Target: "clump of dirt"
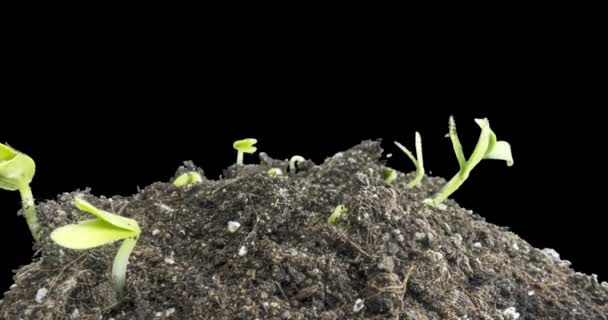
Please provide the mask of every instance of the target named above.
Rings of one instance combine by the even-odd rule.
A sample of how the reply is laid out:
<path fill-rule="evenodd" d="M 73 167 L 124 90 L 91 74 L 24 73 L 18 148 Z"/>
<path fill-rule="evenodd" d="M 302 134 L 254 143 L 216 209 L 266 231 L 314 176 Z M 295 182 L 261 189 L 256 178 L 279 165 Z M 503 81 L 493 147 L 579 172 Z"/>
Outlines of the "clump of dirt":
<path fill-rule="evenodd" d="M 261 154 L 261 164 L 227 168 L 221 181 L 209 180 L 187 188 L 178 188 L 169 183 L 154 183 L 131 197 L 95 197 L 87 191 L 68 193 L 39 205 L 39 219 L 43 227 L 43 238 L 35 247 L 40 253 L 33 263 L 19 269 L 14 278 L 15 284 L 0 303 L 0 318 L 6 319 L 319 319 L 608 319 L 608 284 L 598 283 L 596 278 L 574 272 L 553 250 L 537 250 L 514 234 L 449 201 L 441 209 L 423 205 L 421 201 L 435 192 L 446 182 L 440 178 L 425 178 L 421 186 L 409 190 L 405 186 L 413 175 L 402 175 L 390 185 L 382 180 L 382 150 L 378 141 L 367 141 L 329 158 L 321 165 L 305 162 L 296 173 L 288 172 L 286 163 Z M 143 230 L 128 267 L 128 292 L 123 298 L 114 297 L 109 280 L 112 261 L 118 244 L 86 251 L 73 251 L 58 247 L 47 237 L 54 228 L 91 217 L 73 207 L 73 198 L 78 195 L 106 210 L 117 211 L 124 206 L 123 215 L 136 219 Z M 335 226 L 327 223 L 327 217 L 340 203 L 350 210 Z M 270 167 L 280 167 L 285 175 L 272 177 L 266 173 Z M 190 162 L 179 171 L 197 169 Z"/>

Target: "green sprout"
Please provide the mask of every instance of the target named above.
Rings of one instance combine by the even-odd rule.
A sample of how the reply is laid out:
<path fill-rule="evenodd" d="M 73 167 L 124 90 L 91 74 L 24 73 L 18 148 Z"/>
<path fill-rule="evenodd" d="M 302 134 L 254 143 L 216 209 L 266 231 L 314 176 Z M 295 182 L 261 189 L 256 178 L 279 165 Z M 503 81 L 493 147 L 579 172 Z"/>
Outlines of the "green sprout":
<path fill-rule="evenodd" d="M 243 161 L 244 153 L 252 154 L 256 152 L 257 148 L 253 146 L 257 143 L 257 140 L 253 138 L 248 138 L 246 139 L 238 140 L 233 143 L 233 148 L 237 150 L 237 160 L 236 164 L 239 165 L 243 165 Z"/>
<path fill-rule="evenodd" d="M 481 119 L 474 119 L 481 129 L 480 137 L 474 150 L 468 160 L 466 160 L 456 130 L 454 118 L 450 115 L 449 122 L 449 134 L 460 169 L 458 173 L 450 180 L 446 184 L 436 196 L 432 199 L 426 199 L 422 202 L 433 206 L 437 206 L 460 187 L 468 177 L 473 168 L 483 159 L 493 159 L 506 161 L 507 166 L 513 166 L 513 161 L 510 144 L 505 141 L 498 141 L 494 132 L 490 129 L 490 125 L 487 118 Z"/>
<path fill-rule="evenodd" d="M 114 291 L 120 295 L 126 286 L 126 271 L 129 257 L 136 244 L 137 239 L 141 232 L 140 225 L 134 220 L 96 208 L 91 204 L 84 200 L 76 197 L 75 205 L 78 209 L 93 214 L 97 219 L 84 220 L 76 224 L 71 224 L 60 227 L 54 230 L 51 234 L 51 239 L 59 245 L 70 249 L 79 250 L 89 249 L 105 245 L 120 240 L 124 240 L 117 253 L 114 260 L 112 270 L 112 280 Z"/>
<path fill-rule="evenodd" d="M 344 205 L 338 205 L 334 210 L 332 214 L 328 217 L 328 223 L 333 225 L 337 224 L 339 218 L 344 215 L 344 216 L 348 214 L 349 211 L 348 210 Z"/>
<path fill-rule="evenodd" d="M 422 146 L 421 137 L 419 133 L 415 131 L 415 137 L 416 159 L 410 151 L 397 141 L 394 142 L 396 146 L 402 150 L 410 159 L 414 164 L 416 168 L 416 173 L 415 178 L 411 182 L 406 185 L 407 188 L 412 188 L 416 186 L 420 182 L 424 176 L 425 172 L 423 163 Z"/>
<path fill-rule="evenodd" d="M 267 171 L 268 175 L 273 176 L 271 177 L 281 176 L 283 174 L 281 169 L 279 168 L 272 168 Z"/>
<path fill-rule="evenodd" d="M 40 227 L 38 223 L 35 204 L 31 189 L 29 185 L 32 180 L 35 173 L 35 163 L 32 158 L 4 144 L 0 143 L 0 189 L 11 191 L 19 190 L 22 201 L 22 206 L 25 218 L 33 238 L 38 241 L 40 237 Z"/>
<path fill-rule="evenodd" d="M 389 167 L 385 167 L 382 172 L 382 176 L 385 182 L 389 183 L 389 184 L 393 182 L 397 177 L 397 171 L 392 168 Z"/>
<path fill-rule="evenodd" d="M 197 172 L 193 171 L 189 172 L 187 172 L 182 174 L 175 179 L 173 183 L 176 187 L 180 187 L 194 184 L 201 183 L 203 180 L 202 176 Z"/>
<path fill-rule="evenodd" d="M 290 172 L 294 172 L 295 174 L 296 169 L 296 165 L 298 165 L 304 162 L 305 162 L 305 158 L 301 156 L 297 155 L 293 155 L 295 156 L 292 156 L 289 162 L 289 166 Z"/>

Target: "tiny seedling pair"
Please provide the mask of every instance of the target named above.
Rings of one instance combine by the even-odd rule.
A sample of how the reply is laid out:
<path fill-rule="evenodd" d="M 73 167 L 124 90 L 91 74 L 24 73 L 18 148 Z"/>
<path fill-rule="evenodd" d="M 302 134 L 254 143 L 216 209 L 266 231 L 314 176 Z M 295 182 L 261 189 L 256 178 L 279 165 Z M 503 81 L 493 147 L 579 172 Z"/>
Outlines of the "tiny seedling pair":
<path fill-rule="evenodd" d="M 487 118 L 474 120 L 482 130 L 476 146 L 469 159 L 466 159 L 459 139 L 456 130 L 456 126 L 454 118 L 450 115 L 449 122 L 449 134 L 460 169 L 456 175 L 446 183 L 433 199 L 426 199 L 422 202 L 429 205 L 436 206 L 445 200 L 463 184 L 469 176 L 471 171 L 484 159 L 492 159 L 503 160 L 507 162 L 507 166 L 513 166 L 513 161 L 510 144 L 505 141 L 498 141 L 495 134 L 491 129 Z M 416 176 L 411 182 L 407 184 L 407 188 L 413 188 L 421 181 L 425 173 L 423 165 L 422 146 L 420 135 L 416 131 L 416 159 L 410 151 L 398 142 L 394 142 L 411 160 L 416 167 Z M 397 176 L 395 169 L 386 167 L 383 172 L 383 176 L 386 182 L 391 183 Z"/>
<path fill-rule="evenodd" d="M 94 248 L 120 240 L 124 240 L 115 257 L 112 270 L 113 289 L 118 293 L 122 293 L 126 284 L 126 270 L 129 257 L 136 243 L 137 238 L 141 232 L 137 221 L 98 209 L 82 199 L 75 199 L 75 205 L 79 209 L 93 214 L 98 219 L 86 220 L 76 224 L 72 224 L 57 228 L 51 234 L 51 239 L 63 247 L 80 250 Z M 35 171 L 35 163 L 30 157 L 4 144 L 0 144 L 0 189 L 12 191 L 18 190 L 21 194 L 24 214 L 33 237 L 37 242 L 40 238 L 40 226 L 37 220 L 35 204 L 29 185 L 33 178 Z"/>

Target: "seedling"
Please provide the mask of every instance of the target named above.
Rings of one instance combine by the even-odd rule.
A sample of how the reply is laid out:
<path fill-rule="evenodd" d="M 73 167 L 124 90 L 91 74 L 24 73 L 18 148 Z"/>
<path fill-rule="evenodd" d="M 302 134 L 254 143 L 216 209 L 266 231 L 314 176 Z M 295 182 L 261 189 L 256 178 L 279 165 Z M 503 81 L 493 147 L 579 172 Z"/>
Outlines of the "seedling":
<path fill-rule="evenodd" d="M 390 184 L 391 183 L 397 178 L 397 171 L 392 168 L 388 167 L 385 167 L 382 172 L 382 174 L 384 181 Z"/>
<path fill-rule="evenodd" d="M 197 172 L 193 171 L 189 172 L 184 173 L 177 177 L 173 183 L 175 186 L 180 187 L 194 184 L 201 183 L 203 180 L 202 176 Z"/>
<path fill-rule="evenodd" d="M 92 214 L 98 218 L 82 221 L 76 224 L 72 224 L 60 227 L 54 230 L 51 234 L 51 239 L 59 245 L 70 249 L 79 250 L 89 249 L 112 243 L 120 240 L 124 240 L 117 253 L 114 259 L 112 270 L 112 281 L 114 290 L 118 295 L 122 294 L 126 285 L 126 271 L 129 257 L 136 244 L 137 239 L 141 232 L 138 223 L 134 220 L 96 208 L 91 204 L 84 200 L 76 198 L 75 205 L 78 209 Z"/>
<path fill-rule="evenodd" d="M 394 142 L 397 147 L 401 149 L 410 159 L 414 164 L 416 168 L 416 174 L 414 179 L 405 186 L 408 188 L 412 188 L 416 186 L 421 181 L 424 176 L 425 172 L 423 163 L 423 159 L 421 137 L 418 132 L 415 132 L 415 139 L 416 157 L 414 157 L 412 153 L 400 143 L 396 141 Z"/>
<path fill-rule="evenodd" d="M 25 218 L 33 238 L 38 241 L 40 237 L 40 227 L 38 223 L 34 199 L 29 185 L 32 180 L 35 173 L 35 163 L 32 158 L 4 144 L 0 143 L 0 189 L 11 191 L 19 190 L 22 201 L 22 206 Z"/>
<path fill-rule="evenodd" d="M 304 162 L 305 162 L 305 158 L 301 156 L 297 155 L 293 155 L 295 156 L 292 156 L 289 162 L 289 166 L 290 172 L 291 172 L 295 173 L 296 169 L 296 165 L 298 165 Z"/>
<path fill-rule="evenodd" d="M 348 210 L 344 205 L 338 205 L 334 210 L 332 214 L 328 217 L 328 223 L 333 225 L 337 224 L 339 218 L 343 215 L 347 215 L 349 211 Z"/>
<path fill-rule="evenodd" d="M 281 169 L 279 168 L 272 168 L 267 171 L 267 173 L 272 177 L 281 176 L 283 174 Z"/>
<path fill-rule="evenodd" d="M 243 161 L 244 153 L 252 154 L 256 152 L 257 148 L 253 146 L 257 143 L 257 140 L 253 138 L 246 138 L 248 139 L 239 140 L 234 142 L 233 144 L 233 148 L 237 150 L 237 160 L 236 164 L 239 165 L 243 165 Z"/>
<path fill-rule="evenodd" d="M 423 203 L 436 206 L 442 202 L 460 187 L 468 177 L 473 168 L 483 159 L 493 159 L 506 161 L 507 166 L 513 166 L 513 161 L 510 144 L 505 141 L 497 141 L 496 135 L 490 128 L 489 122 L 487 118 L 474 120 L 480 126 L 481 130 L 480 137 L 474 150 L 468 160 L 466 160 L 456 130 L 454 118 L 450 115 L 449 122 L 449 134 L 456 157 L 459 164 L 460 170 L 441 190 L 433 199 L 425 199 Z"/>

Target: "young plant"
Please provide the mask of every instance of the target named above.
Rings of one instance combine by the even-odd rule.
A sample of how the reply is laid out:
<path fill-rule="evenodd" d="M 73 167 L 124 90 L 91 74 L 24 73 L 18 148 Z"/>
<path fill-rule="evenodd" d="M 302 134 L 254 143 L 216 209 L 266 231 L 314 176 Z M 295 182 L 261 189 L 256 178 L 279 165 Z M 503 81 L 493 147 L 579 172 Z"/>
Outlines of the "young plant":
<path fill-rule="evenodd" d="M 281 169 L 279 168 L 272 168 L 267 171 L 268 175 L 272 177 L 281 176 L 283 174 Z"/>
<path fill-rule="evenodd" d="M 410 151 L 397 141 L 394 142 L 396 146 L 402 150 L 410 159 L 414 164 L 416 168 L 416 174 L 414 179 L 405 186 L 408 188 L 412 188 L 416 186 L 423 178 L 425 173 L 423 161 L 422 148 L 421 137 L 419 133 L 415 131 L 415 137 L 416 159 Z"/>
<path fill-rule="evenodd" d="M 89 249 L 105 245 L 120 240 L 124 240 L 117 253 L 114 259 L 112 270 L 112 281 L 114 290 L 118 295 L 122 294 L 126 285 L 126 271 L 129 257 L 136 244 L 137 239 L 141 232 L 140 225 L 134 220 L 96 208 L 86 201 L 79 198 L 75 198 L 75 205 L 78 209 L 92 214 L 98 218 L 95 219 L 85 220 L 76 224 L 72 224 L 60 227 L 54 230 L 51 234 L 51 239 L 59 245 L 70 249 L 79 250 Z"/>
<path fill-rule="evenodd" d="M 202 176 L 197 172 L 193 171 L 189 172 L 187 172 L 182 174 L 175 179 L 173 183 L 176 187 L 180 187 L 194 184 L 201 183 L 203 180 Z"/>
<path fill-rule="evenodd" d="M 34 199 L 29 185 L 32 180 L 35 173 L 35 163 L 32 158 L 4 144 L 0 143 L 0 189 L 11 191 L 19 190 L 22 201 L 22 206 L 25 218 L 33 238 L 38 241 L 40 237 L 40 227 L 38 223 Z"/>
<path fill-rule="evenodd" d="M 505 141 L 497 141 L 495 133 L 491 130 L 489 122 L 487 118 L 481 119 L 474 119 L 481 129 L 480 137 L 474 150 L 468 160 L 466 160 L 456 130 L 454 118 L 450 115 L 449 122 L 449 134 L 460 169 L 458 173 L 450 180 L 446 184 L 434 198 L 430 199 L 425 199 L 424 203 L 434 206 L 438 205 L 459 188 L 468 177 L 473 168 L 483 159 L 493 159 L 506 161 L 507 166 L 513 166 L 513 161 L 510 144 Z"/>
<path fill-rule="evenodd" d="M 301 156 L 297 155 L 293 155 L 295 156 L 292 156 L 289 162 L 289 166 L 290 172 L 291 172 L 295 173 L 296 169 L 296 165 L 298 165 L 304 162 L 305 162 L 305 158 Z"/>
<path fill-rule="evenodd" d="M 348 210 L 344 205 L 338 205 L 334 210 L 332 214 L 328 217 L 328 223 L 333 225 L 337 224 L 339 218 L 343 215 L 347 215 L 349 211 Z"/>
<path fill-rule="evenodd" d="M 252 154 L 256 152 L 258 148 L 253 146 L 257 143 L 257 140 L 253 138 L 248 138 L 246 139 L 235 141 L 233 144 L 233 148 L 238 151 L 237 152 L 237 160 L 236 164 L 240 166 L 244 165 L 243 164 L 243 161 L 244 153 Z"/>
<path fill-rule="evenodd" d="M 397 171 L 394 169 L 389 167 L 385 167 L 382 172 L 382 176 L 385 181 L 386 182 L 390 184 L 391 183 L 397 178 Z"/>

